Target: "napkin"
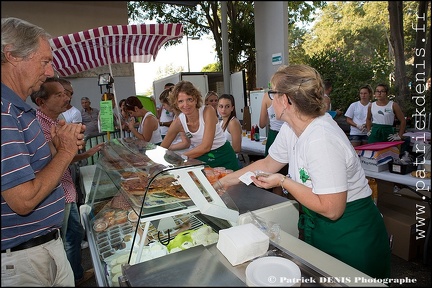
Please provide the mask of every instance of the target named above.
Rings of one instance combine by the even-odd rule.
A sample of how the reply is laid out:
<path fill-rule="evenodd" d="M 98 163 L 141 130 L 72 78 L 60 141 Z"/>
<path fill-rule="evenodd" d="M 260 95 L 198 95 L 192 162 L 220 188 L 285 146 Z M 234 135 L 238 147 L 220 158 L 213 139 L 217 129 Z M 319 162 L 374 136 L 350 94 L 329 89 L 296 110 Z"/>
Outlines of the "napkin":
<path fill-rule="evenodd" d="M 263 255 L 268 251 L 269 245 L 269 237 L 252 223 L 249 223 L 220 230 L 217 245 L 218 250 L 222 253 L 233 266 L 235 266 Z"/>

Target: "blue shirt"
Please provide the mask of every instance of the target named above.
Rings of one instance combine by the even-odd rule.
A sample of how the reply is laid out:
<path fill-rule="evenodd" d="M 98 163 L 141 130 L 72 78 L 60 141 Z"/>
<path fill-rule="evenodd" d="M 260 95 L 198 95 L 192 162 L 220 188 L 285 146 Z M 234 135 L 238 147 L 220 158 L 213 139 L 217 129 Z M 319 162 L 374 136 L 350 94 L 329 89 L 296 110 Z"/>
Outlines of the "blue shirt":
<path fill-rule="evenodd" d="M 51 153 L 40 125 L 36 118 L 35 110 L 17 95 L 12 90 L 2 83 L 1 90 L 1 192 L 34 179 L 36 174 L 46 166 L 52 159 Z M 12 210 L 1 195 L 1 250 L 12 248 L 35 237 L 46 234 L 48 232 L 61 227 L 64 216 L 64 208 L 65 204 L 64 191 L 60 183 L 42 202 L 37 205 L 33 211 L 26 215 L 18 215 Z"/>

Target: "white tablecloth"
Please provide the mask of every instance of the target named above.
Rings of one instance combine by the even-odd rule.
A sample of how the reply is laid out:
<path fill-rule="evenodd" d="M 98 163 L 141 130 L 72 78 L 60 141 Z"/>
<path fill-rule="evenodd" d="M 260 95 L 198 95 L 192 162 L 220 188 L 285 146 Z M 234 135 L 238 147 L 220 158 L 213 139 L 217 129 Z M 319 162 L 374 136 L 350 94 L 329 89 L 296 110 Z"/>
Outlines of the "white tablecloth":
<path fill-rule="evenodd" d="M 431 179 L 425 179 L 417 178 L 410 175 L 412 174 L 399 175 L 401 174 L 391 173 L 391 172 L 387 170 L 388 171 L 375 172 L 367 170 L 364 170 L 366 176 L 375 178 L 390 182 L 407 185 L 408 186 L 416 187 L 416 185 L 422 185 L 419 187 L 423 187 L 422 183 L 418 183 L 421 181 L 430 186 L 431 182 Z"/>
<path fill-rule="evenodd" d="M 250 155 L 255 155 L 264 156 L 265 152 L 265 143 L 262 141 L 266 140 L 266 137 L 261 137 L 260 142 L 254 141 L 247 137 L 243 137 L 242 139 L 241 152 Z"/>

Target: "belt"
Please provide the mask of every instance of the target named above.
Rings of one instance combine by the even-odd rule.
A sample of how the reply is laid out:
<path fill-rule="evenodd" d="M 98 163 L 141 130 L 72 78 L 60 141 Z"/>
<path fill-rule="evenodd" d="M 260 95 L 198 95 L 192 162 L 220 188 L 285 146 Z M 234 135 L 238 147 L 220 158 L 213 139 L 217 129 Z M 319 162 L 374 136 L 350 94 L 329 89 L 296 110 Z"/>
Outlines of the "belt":
<path fill-rule="evenodd" d="M 59 230 L 57 229 L 55 230 L 50 232 L 44 235 L 33 238 L 10 249 L 10 250 L 11 252 L 18 251 L 30 248 L 41 245 L 54 239 L 58 239 L 60 235 Z M 5 249 L 7 250 L 1 250 L 1 253 L 6 253 L 9 249 Z"/>

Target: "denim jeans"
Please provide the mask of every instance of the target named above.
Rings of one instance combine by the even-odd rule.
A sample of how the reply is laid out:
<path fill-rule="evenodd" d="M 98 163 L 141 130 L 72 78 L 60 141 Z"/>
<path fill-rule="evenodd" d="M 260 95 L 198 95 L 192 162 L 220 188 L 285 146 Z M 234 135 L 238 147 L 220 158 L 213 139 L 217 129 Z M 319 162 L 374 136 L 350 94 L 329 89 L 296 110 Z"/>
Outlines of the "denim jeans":
<path fill-rule="evenodd" d="M 84 238 L 84 229 L 80 221 L 80 216 L 77 205 L 74 201 L 74 203 L 67 203 L 65 209 L 65 222 L 62 228 L 63 237 L 65 239 L 64 243 L 64 247 L 69 261 L 71 266 L 74 273 L 74 277 L 76 281 L 81 279 L 84 274 L 84 270 L 81 264 L 81 243 Z M 63 230 L 64 227 L 67 230 Z"/>

